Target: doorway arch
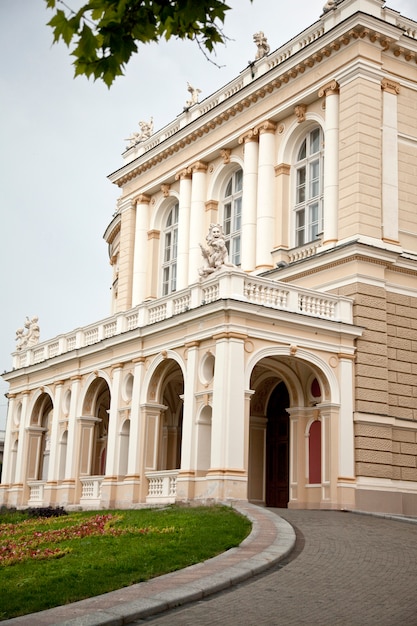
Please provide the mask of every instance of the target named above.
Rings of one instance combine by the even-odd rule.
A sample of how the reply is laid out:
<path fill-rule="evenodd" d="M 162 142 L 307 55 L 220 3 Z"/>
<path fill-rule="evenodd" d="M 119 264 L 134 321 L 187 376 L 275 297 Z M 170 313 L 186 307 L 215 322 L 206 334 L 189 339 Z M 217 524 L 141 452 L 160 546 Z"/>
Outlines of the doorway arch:
<path fill-rule="evenodd" d="M 285 383 L 281 381 L 274 388 L 267 404 L 266 443 L 265 497 L 265 506 L 272 507 L 287 508 L 289 499 L 289 468 L 290 446 L 290 427 L 288 410 L 290 403 L 288 390 Z"/>

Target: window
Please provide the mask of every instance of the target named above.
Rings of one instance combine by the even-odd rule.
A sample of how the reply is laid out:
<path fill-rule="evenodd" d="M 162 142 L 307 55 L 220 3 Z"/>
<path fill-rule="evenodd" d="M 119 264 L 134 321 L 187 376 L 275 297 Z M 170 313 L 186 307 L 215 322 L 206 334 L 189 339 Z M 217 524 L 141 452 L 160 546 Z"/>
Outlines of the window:
<path fill-rule="evenodd" d="M 230 262 L 237 266 L 241 265 L 241 232 L 242 210 L 242 194 L 243 172 L 240 168 L 232 175 L 227 184 L 223 202 L 223 229 Z"/>
<path fill-rule="evenodd" d="M 179 205 L 177 204 L 170 210 L 163 233 L 163 246 L 162 285 L 162 295 L 167 295 L 176 291 L 177 265 L 178 237 L 178 221 Z"/>
<path fill-rule="evenodd" d="M 317 127 L 308 133 L 304 139 L 298 152 L 295 167 L 296 188 L 295 193 L 295 246 L 301 246 L 308 242 L 315 240 L 323 228 L 322 220 L 323 180 L 323 137 L 321 128 Z"/>

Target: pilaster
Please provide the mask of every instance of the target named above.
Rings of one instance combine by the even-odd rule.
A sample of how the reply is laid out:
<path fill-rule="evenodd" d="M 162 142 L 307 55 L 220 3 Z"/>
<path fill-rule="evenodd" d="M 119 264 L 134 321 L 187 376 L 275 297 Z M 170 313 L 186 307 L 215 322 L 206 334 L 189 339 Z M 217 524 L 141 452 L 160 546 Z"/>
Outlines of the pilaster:
<path fill-rule="evenodd" d="M 259 149 L 258 140 L 258 134 L 252 130 L 239 138 L 239 142 L 244 144 L 243 190 L 242 201 L 242 225 L 241 266 L 244 271 L 252 271 L 255 269 L 256 257 L 256 219 L 258 168 Z"/>
<path fill-rule="evenodd" d="M 180 180 L 179 199 L 178 237 L 177 275 L 177 290 L 188 287 L 188 264 L 190 237 L 190 226 L 191 194 L 192 186 L 191 177 L 191 173 L 187 168 L 177 173 L 176 180 Z"/>
<path fill-rule="evenodd" d="M 321 88 L 318 94 L 320 98 L 325 96 L 325 128 L 324 132 L 325 140 L 324 177 L 323 202 L 323 221 L 324 225 L 323 240 L 323 245 L 330 244 L 337 242 L 338 236 L 338 212 L 339 190 L 339 86 L 337 82 L 333 80 Z"/>
<path fill-rule="evenodd" d="M 134 252 L 132 286 L 132 305 L 133 307 L 143 302 L 146 296 L 146 279 L 148 267 L 148 242 L 147 235 L 149 219 L 149 209 L 150 197 L 145 194 L 140 194 L 135 200 L 136 205 L 135 226 Z"/>
<path fill-rule="evenodd" d="M 257 199 L 257 221 L 256 244 L 256 269 L 266 270 L 272 268 L 271 254 L 273 247 L 274 228 L 275 190 L 275 173 L 274 169 L 275 151 L 275 138 L 276 124 L 270 121 L 265 121 L 255 129 L 259 136 L 258 180 Z"/>
<path fill-rule="evenodd" d="M 381 83 L 382 95 L 382 108 L 383 112 L 382 127 L 382 238 L 389 243 L 399 244 L 399 198 L 398 175 L 398 95 L 400 92 L 400 85 L 394 81 L 384 78 Z"/>

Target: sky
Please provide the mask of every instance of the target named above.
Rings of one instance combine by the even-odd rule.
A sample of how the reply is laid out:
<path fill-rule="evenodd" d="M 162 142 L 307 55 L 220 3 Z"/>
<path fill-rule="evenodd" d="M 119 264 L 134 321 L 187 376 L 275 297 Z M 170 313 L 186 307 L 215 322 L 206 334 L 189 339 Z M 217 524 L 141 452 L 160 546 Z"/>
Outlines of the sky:
<path fill-rule="evenodd" d="M 52 45 L 52 30 L 46 24 L 52 16 L 44 0 L 0 0 L 0 56 L 3 60 L 0 72 L 0 220 L 1 230 L 0 273 L 3 286 L 0 325 L 0 372 L 11 371 L 16 329 L 23 326 L 26 316 L 38 315 L 42 341 L 110 316 L 111 270 L 103 234 L 115 210 L 120 190 L 106 178 L 123 165 L 121 155 L 128 144 L 123 140 L 138 129 L 138 121 L 153 118 L 155 132 L 180 115 L 189 96 L 187 82 L 201 90 L 200 101 L 235 78 L 255 57 L 254 32 L 264 31 L 272 52 L 320 18 L 325 0 L 229 0 L 230 10 L 223 29 L 228 38 L 227 46 L 219 46 L 213 59 L 217 65 L 209 63 L 193 42 L 170 41 L 143 46 L 111 88 L 83 77 L 74 78 L 69 50 L 63 43 Z M 403 15 L 417 20 L 416 0 L 388 0 L 387 5 Z M 0 430 L 5 429 L 7 404 L 7 384 L 0 378 Z M 81 0 L 65 0 L 76 9 Z"/>

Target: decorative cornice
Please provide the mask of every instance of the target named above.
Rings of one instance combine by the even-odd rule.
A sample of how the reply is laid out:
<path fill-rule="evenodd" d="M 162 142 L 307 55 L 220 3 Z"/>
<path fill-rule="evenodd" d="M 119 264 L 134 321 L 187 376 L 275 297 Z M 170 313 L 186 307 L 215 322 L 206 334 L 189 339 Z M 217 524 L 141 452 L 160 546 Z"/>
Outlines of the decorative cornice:
<path fill-rule="evenodd" d="M 400 84 L 395 81 L 385 78 L 383 78 L 381 82 L 381 88 L 384 92 L 385 91 L 394 95 L 398 95 L 400 92 Z"/>
<path fill-rule="evenodd" d="M 238 102 L 233 104 L 228 108 L 210 120 L 196 128 L 168 147 L 147 158 L 147 151 L 139 157 L 143 161 L 135 167 L 129 164 L 132 169 L 113 182 L 121 187 L 138 176 L 151 169 L 192 143 L 196 141 L 245 109 L 250 107 L 255 103 L 269 94 L 287 84 L 298 76 L 318 65 L 325 59 L 336 53 L 354 41 L 361 39 L 367 39 L 372 43 L 381 46 L 384 52 L 390 51 L 397 57 L 402 56 L 407 61 L 417 60 L 417 54 L 397 44 L 395 39 L 361 24 L 357 24 L 325 45 L 297 64 L 275 77 L 266 85 L 261 87 L 249 95 L 245 96 Z M 271 64 L 269 71 L 276 71 L 280 64 L 285 62 L 292 57 L 288 57 Z M 336 93 L 333 88 L 325 86 L 318 92 L 323 95 Z M 254 140 L 250 132 L 239 138 L 239 143 Z M 149 146 L 145 146 L 145 150 L 150 151 L 161 144 L 155 144 L 155 136 Z M 324 37 L 327 33 L 323 32 L 319 37 Z M 233 92 L 231 96 L 235 97 L 237 92 Z M 177 173 L 176 178 L 182 175 Z"/>

